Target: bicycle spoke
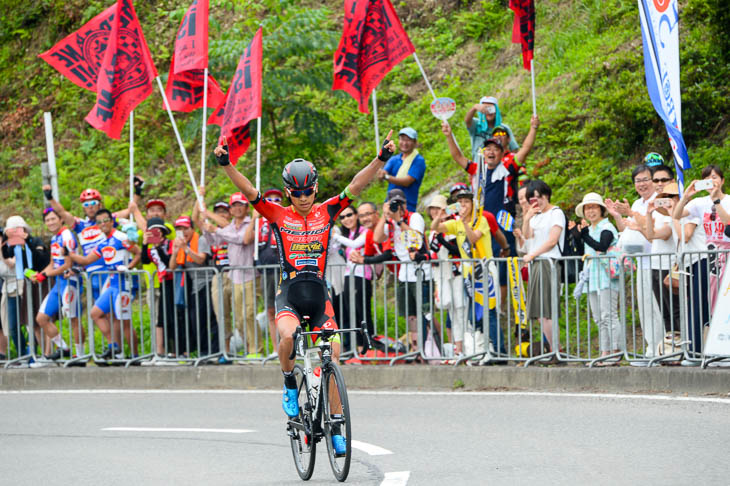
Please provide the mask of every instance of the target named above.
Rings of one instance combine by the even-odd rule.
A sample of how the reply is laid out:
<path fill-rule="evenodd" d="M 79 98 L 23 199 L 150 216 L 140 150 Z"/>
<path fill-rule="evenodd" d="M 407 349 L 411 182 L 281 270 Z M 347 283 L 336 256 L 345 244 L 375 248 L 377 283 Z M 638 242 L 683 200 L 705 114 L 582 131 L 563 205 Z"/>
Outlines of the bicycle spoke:
<path fill-rule="evenodd" d="M 351 429 L 349 405 L 345 383 L 340 368 L 335 364 L 331 362 L 323 376 L 324 385 L 322 392 L 324 432 L 331 468 L 338 481 L 344 481 L 348 476 L 351 458 Z M 339 435 L 345 440 L 345 454 L 337 454 L 333 444 L 333 435 Z"/>
<path fill-rule="evenodd" d="M 296 468 L 298 473 L 303 480 L 308 480 L 313 473 L 316 455 L 316 445 L 312 435 L 312 418 L 311 416 L 313 411 L 306 392 L 306 378 L 301 365 L 295 365 L 294 372 L 297 381 L 299 393 L 298 397 L 300 408 L 300 412 L 299 416 L 289 420 L 288 431 L 290 438 L 292 452 Z"/>

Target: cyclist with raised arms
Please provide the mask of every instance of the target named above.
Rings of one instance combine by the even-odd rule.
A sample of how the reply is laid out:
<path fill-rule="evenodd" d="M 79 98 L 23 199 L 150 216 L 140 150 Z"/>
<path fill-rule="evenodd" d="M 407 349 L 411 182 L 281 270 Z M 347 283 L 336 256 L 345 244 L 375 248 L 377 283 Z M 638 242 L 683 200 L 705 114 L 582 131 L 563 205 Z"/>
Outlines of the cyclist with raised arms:
<path fill-rule="evenodd" d="M 375 177 L 377 172 L 392 155 L 396 148 L 391 139 L 392 129 L 387 136 L 379 155 L 357 174 L 343 192 L 319 204 L 314 203 L 318 188 L 318 171 L 311 162 L 298 158 L 288 163 L 282 173 L 285 192 L 292 204 L 286 208 L 276 203 L 265 200 L 250 180 L 230 165 L 225 137 L 214 152 L 218 161 L 232 181 L 260 214 L 268 220 L 277 242 L 278 253 L 281 275 L 276 300 L 276 326 L 280 339 L 278 354 L 284 378 L 283 409 L 289 417 L 296 417 L 300 413 L 297 398 L 296 380 L 293 374 L 294 360 L 289 359 L 293 346 L 293 335 L 303 316 L 308 316 L 314 331 L 321 329 L 337 329 L 332 303 L 329 298 L 324 275 L 330 234 L 338 216 Z M 346 447 L 344 438 L 336 433 L 333 437 L 333 445 L 338 454 L 343 453 Z M 338 363 L 341 346 L 335 337 L 332 341 L 333 360 Z"/>

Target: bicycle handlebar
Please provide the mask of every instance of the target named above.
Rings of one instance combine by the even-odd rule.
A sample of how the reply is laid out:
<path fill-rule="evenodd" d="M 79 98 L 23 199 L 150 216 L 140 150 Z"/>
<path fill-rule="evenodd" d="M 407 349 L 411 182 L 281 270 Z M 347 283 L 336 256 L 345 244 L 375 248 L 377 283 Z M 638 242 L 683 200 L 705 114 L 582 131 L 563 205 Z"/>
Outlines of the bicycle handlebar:
<path fill-rule="evenodd" d="M 325 337 L 327 341 L 330 335 L 335 334 L 342 334 L 350 332 L 360 332 L 364 337 L 364 342 L 363 349 L 361 354 L 365 354 L 371 347 L 370 336 L 366 327 L 358 328 L 333 330 L 323 329 L 316 331 L 303 331 L 300 325 L 298 326 L 292 336 L 293 342 L 292 350 L 289 357 L 289 361 L 295 359 L 297 352 L 297 346 L 299 338 L 309 335 L 316 335 Z"/>

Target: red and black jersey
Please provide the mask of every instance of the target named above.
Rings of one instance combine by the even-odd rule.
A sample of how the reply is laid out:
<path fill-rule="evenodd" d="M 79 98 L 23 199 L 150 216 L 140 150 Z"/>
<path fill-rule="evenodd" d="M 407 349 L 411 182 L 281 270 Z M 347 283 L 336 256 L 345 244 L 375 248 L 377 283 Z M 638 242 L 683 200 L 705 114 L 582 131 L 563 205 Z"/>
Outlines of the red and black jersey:
<path fill-rule="evenodd" d="M 277 243 L 279 263 L 281 270 L 281 280 L 286 280 L 314 278 L 324 280 L 328 247 L 331 230 L 340 212 L 350 205 L 352 201 L 344 192 L 327 200 L 320 204 L 315 204 L 306 218 L 298 214 L 292 206 L 284 208 L 278 204 L 264 200 L 260 193 L 253 202 L 253 206 L 269 223 Z"/>

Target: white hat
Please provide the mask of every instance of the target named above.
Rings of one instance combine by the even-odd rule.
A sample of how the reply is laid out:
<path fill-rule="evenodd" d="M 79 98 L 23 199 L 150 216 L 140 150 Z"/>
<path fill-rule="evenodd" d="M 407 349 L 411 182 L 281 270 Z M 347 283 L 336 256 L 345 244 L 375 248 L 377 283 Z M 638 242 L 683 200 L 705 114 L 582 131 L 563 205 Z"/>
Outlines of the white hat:
<path fill-rule="evenodd" d="M 30 228 L 22 217 L 23 216 L 16 215 L 8 218 L 7 220 L 5 229 L 26 228 L 24 229 L 30 230 Z"/>
<path fill-rule="evenodd" d="M 436 207 L 441 209 L 445 209 L 447 206 L 447 201 L 446 197 L 440 194 L 437 194 L 432 198 L 428 205 L 429 209 L 431 207 Z"/>
<path fill-rule="evenodd" d="M 498 106 L 498 101 L 495 97 L 491 97 L 485 96 L 480 99 L 480 104 L 488 103 Z"/>
<path fill-rule="evenodd" d="M 595 204 L 600 206 L 606 209 L 606 205 L 604 204 L 602 196 L 597 193 L 592 192 L 585 195 L 581 203 L 576 206 L 575 212 L 580 218 L 584 218 L 583 207 L 588 204 Z"/>

